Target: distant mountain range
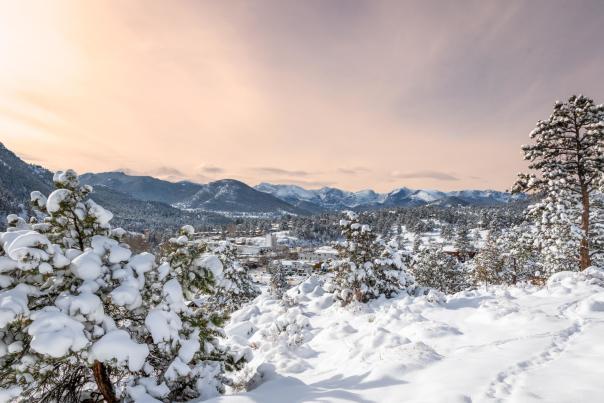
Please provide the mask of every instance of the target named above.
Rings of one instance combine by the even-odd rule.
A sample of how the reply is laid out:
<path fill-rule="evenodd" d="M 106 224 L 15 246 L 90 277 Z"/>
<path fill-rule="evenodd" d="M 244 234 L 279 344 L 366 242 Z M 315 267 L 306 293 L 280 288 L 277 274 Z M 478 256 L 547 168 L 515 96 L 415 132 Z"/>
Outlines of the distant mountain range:
<path fill-rule="evenodd" d="M 387 193 L 378 193 L 372 190 L 364 190 L 356 192 L 350 192 L 328 187 L 315 190 L 309 190 L 293 185 L 278 185 L 263 183 L 254 188 L 260 191 L 271 194 L 280 199 L 305 210 L 313 212 L 336 211 L 348 209 L 359 210 L 392 207 L 410 207 L 426 205 L 435 205 L 446 206 L 459 205 L 492 206 L 506 204 L 512 201 L 527 199 L 525 195 L 511 195 L 510 193 L 490 190 L 468 190 L 445 192 L 434 190 L 416 190 L 403 187 Z"/>
<path fill-rule="evenodd" d="M 114 223 L 127 229 L 141 231 L 148 228 L 159 228 L 172 230 L 186 224 L 192 224 L 197 226 L 229 223 L 231 220 L 225 216 L 208 212 L 191 212 L 181 210 L 161 201 L 153 200 L 144 200 L 134 197 L 127 192 L 121 191 L 108 186 L 99 185 L 94 188 L 91 198 L 114 213 Z M 53 189 L 52 180 L 53 173 L 43 167 L 26 163 L 0 143 L 0 228 L 4 228 L 5 224 L 4 216 L 11 213 L 23 214 L 28 212 L 30 193 L 36 189 L 48 195 Z"/>
<path fill-rule="evenodd" d="M 524 195 L 512 195 L 508 193 L 489 190 L 468 190 L 449 192 L 400 188 L 387 193 L 378 193 L 372 190 L 351 192 L 329 187 L 312 190 L 293 185 L 277 185 L 266 183 L 251 187 L 242 182 L 231 179 L 220 180 L 206 184 L 199 184 L 187 181 L 171 182 L 147 176 L 134 176 L 119 172 L 87 173 L 80 176 L 81 183 L 92 185 L 95 189 L 91 197 L 113 212 L 119 224 L 134 229 L 163 226 L 170 228 L 187 222 L 195 224 L 220 224 L 229 222 L 233 217 L 271 217 L 285 215 L 307 215 L 351 209 L 358 210 L 429 205 L 449 206 L 454 205 L 492 206 L 505 204 L 512 201 L 524 199 Z M 48 194 L 52 189 L 52 173 L 43 167 L 26 163 L 0 143 L 0 213 L 18 212 L 27 206 L 30 191 L 40 190 Z"/>
<path fill-rule="evenodd" d="M 170 182 L 147 176 L 136 176 L 128 175 L 122 172 L 108 172 L 104 173 L 88 173 L 80 176 L 81 183 L 97 187 L 102 186 L 125 193 L 138 200 L 159 202 L 169 204 L 182 210 L 193 212 L 211 212 L 223 215 L 227 217 L 248 216 L 275 216 L 287 214 L 298 215 L 308 215 L 309 211 L 294 206 L 278 198 L 264 192 L 258 191 L 242 182 L 231 179 L 220 180 L 203 185 L 186 181 L 176 182 Z"/>

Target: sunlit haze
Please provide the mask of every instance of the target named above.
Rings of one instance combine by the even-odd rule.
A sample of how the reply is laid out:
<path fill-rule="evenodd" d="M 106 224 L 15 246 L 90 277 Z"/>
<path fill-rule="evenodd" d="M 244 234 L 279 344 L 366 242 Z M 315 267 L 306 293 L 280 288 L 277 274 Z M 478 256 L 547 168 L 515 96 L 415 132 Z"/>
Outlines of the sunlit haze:
<path fill-rule="evenodd" d="M 448 190 L 470 188 L 507 190 L 524 164 L 519 150 L 538 120 L 548 117 L 553 102 L 579 91 L 602 103 L 604 91 L 604 53 L 601 46 L 604 2 L 600 1 L 404 1 L 18 1 L 8 0 L 0 2 L 0 141 L 28 161 L 53 169 L 73 168 L 81 172 L 122 170 L 174 180 L 185 179 L 202 182 L 231 177 L 253 185 L 262 182 L 298 184 L 310 188 L 336 186 L 350 190 L 368 188 L 383 191 L 402 186 Z"/>

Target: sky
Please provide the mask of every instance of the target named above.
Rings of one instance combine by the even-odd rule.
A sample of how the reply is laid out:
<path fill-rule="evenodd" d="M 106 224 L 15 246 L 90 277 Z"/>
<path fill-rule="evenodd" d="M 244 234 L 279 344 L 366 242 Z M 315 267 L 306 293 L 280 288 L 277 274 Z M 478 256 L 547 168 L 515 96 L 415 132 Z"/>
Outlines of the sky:
<path fill-rule="evenodd" d="M 252 185 L 262 182 L 295 184 L 310 188 L 334 186 L 350 190 L 370 188 L 384 192 L 401 186 L 447 190 L 466 188 L 507 190 L 525 166 L 520 149 L 538 120 L 548 118 L 554 102 L 578 92 L 604 103 L 603 1 L 509 0 L 504 1 L 254 0 L 197 1 L 115 0 L 66 1 L 0 0 L 0 141 L 26 160 L 54 170 L 72 168 L 80 172 L 122 171 L 172 180 L 186 179 L 202 183 L 223 178 L 235 178 Z"/>

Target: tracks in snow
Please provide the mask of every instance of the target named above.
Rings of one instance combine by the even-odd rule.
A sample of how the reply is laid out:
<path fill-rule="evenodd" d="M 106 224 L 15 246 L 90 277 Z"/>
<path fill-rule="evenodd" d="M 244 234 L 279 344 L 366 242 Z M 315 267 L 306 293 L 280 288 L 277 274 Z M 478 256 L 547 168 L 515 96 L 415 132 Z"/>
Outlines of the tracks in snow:
<path fill-rule="evenodd" d="M 544 351 L 526 360 L 521 361 L 502 371 L 495 378 L 489 385 L 485 395 L 485 400 L 497 402 L 504 402 L 506 398 L 510 396 L 519 378 L 528 371 L 543 366 L 559 357 L 564 351 L 573 339 L 580 335 L 584 327 L 584 321 L 580 318 L 575 318 L 572 325 L 558 332 L 553 334 L 552 342 Z M 570 318 L 569 312 L 571 308 L 576 306 L 577 302 L 566 304 L 560 308 L 558 316 L 561 318 Z"/>

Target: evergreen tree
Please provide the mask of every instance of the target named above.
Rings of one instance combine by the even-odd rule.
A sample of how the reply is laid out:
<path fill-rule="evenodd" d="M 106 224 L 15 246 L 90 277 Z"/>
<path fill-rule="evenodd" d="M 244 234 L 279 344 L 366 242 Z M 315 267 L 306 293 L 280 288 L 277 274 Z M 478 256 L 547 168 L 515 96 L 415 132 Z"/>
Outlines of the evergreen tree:
<path fill-rule="evenodd" d="M 542 275 L 547 277 L 556 272 L 577 270 L 581 258 L 580 254 L 583 235 L 579 222 L 580 222 L 576 200 L 572 195 L 564 194 L 566 191 L 559 190 L 551 193 L 527 209 L 527 217 L 529 221 L 534 223 L 535 230 L 532 245 L 539 253 L 539 262 L 542 268 Z"/>
<path fill-rule="evenodd" d="M 590 252 L 591 252 L 592 262 L 595 266 L 604 267 L 604 180 L 602 180 L 603 185 L 600 191 L 594 195 L 593 204 L 590 214 L 591 214 L 590 221 L 591 226 L 590 228 L 592 236 L 591 237 L 592 244 Z"/>
<path fill-rule="evenodd" d="M 375 246 L 381 245 L 382 249 L 380 256 L 374 261 L 374 272 L 376 277 L 375 286 L 378 295 L 384 295 L 389 299 L 403 290 L 407 290 L 407 292 L 412 293 L 415 287 L 415 279 L 405 271 L 406 267 L 404 260 L 406 256 L 398 248 L 397 243 L 392 241 L 388 243 L 380 242 Z"/>
<path fill-rule="evenodd" d="M 222 275 L 222 279 L 218 284 L 216 288 L 214 300 L 216 305 L 227 313 L 231 313 L 238 309 L 243 305 L 251 301 L 258 296 L 260 292 L 253 282 L 247 270 L 241 266 L 236 256 L 236 249 L 234 245 L 227 241 L 223 241 L 214 252 L 220 259 L 224 268 Z"/>
<path fill-rule="evenodd" d="M 411 269 L 411 273 L 419 286 L 427 287 L 436 289 L 448 294 L 456 293 L 470 287 L 470 275 L 466 266 L 456 258 L 443 252 L 441 248 L 434 245 L 432 245 L 421 250 L 418 256 L 417 256 Z"/>
<path fill-rule="evenodd" d="M 489 284 L 493 285 L 505 282 L 504 275 L 504 265 L 502 253 L 497 242 L 497 234 L 492 231 L 489 231 L 484 245 L 474 258 L 472 262 L 474 282 L 478 285 L 483 283 L 486 289 Z"/>
<path fill-rule="evenodd" d="M 470 239 L 469 231 L 466 225 L 460 225 L 457 229 L 455 237 L 455 241 L 454 246 L 458 253 L 459 257 L 463 262 L 467 261 L 470 257 L 470 253 L 473 249 L 472 243 Z"/>
<path fill-rule="evenodd" d="M 565 212 L 571 221 L 578 220 L 581 231 L 577 253 L 579 259 L 572 264 L 573 268 L 585 269 L 591 265 L 591 248 L 593 242 L 591 224 L 593 198 L 597 188 L 597 182 L 604 171 L 604 154 L 602 150 L 604 146 L 604 105 L 595 105 L 592 100 L 583 96 L 573 96 L 565 103 L 557 102 L 552 113 L 548 119 L 537 123 L 537 127 L 529 134 L 536 143 L 523 146 L 525 160 L 530 161 L 529 168 L 539 174 L 521 174 L 514 188 L 514 192 L 529 191 L 546 194 L 554 202 L 566 201 L 566 207 L 574 210 Z"/>
<path fill-rule="evenodd" d="M 220 260 L 214 256 L 215 265 L 209 264 L 210 256 L 202 257 L 184 234 L 173 241 L 172 255 L 158 268 L 154 256 L 145 252 L 136 255 L 119 240 L 124 230 L 111 230 L 109 223 L 111 214 L 86 198 L 90 189 L 80 187 L 73 171 L 55 174 L 56 190 L 47 199 L 40 193 L 31 194 L 33 203 L 49 215 L 28 224 L 11 216 L 8 230 L 0 235 L 0 368 L 0 389 L 8 389 L 21 399 L 39 402 L 74 402 L 103 399 L 107 402 L 159 399 L 169 401 L 211 396 L 221 392 L 226 381 L 224 371 L 241 367 L 245 356 L 220 345 L 219 338 L 222 334 L 219 319 L 206 315 L 200 306 L 186 300 L 184 294 L 194 295 L 204 288 L 199 277 L 189 274 L 213 269 L 213 277 L 220 278 Z"/>
<path fill-rule="evenodd" d="M 340 226 L 345 240 L 337 247 L 339 254 L 338 259 L 332 263 L 332 270 L 336 273 L 331 286 L 331 290 L 344 306 L 352 301 L 365 302 L 378 297 L 382 294 L 390 297 L 409 286 L 408 292 L 412 290 L 413 281 L 405 272 L 400 253 L 393 244 L 386 244 L 377 238 L 369 226 L 360 224 L 358 214 L 351 212 L 346 212 L 346 219 L 340 220 Z"/>
<path fill-rule="evenodd" d="M 289 287 L 285 273 L 284 269 L 279 263 L 279 261 L 273 261 L 269 266 L 268 270 L 270 275 L 269 286 L 270 292 L 274 297 L 278 299 L 282 298 L 284 293 Z"/>
<path fill-rule="evenodd" d="M 541 262 L 541 255 L 538 248 L 535 247 L 535 236 L 531 233 L 535 230 L 534 226 L 523 224 L 509 229 L 498 239 L 499 248 L 502 252 L 503 262 L 503 279 L 506 284 L 515 284 L 519 282 L 534 281 L 544 281 L 546 273 L 543 270 L 543 266 Z"/>
<path fill-rule="evenodd" d="M 336 246 L 340 257 L 332 265 L 332 270 L 336 273 L 333 282 L 333 291 L 336 297 L 345 305 L 352 301 L 365 302 L 377 297 L 379 294 L 376 288 L 376 279 L 374 273 L 374 261 L 378 256 L 378 252 L 375 247 L 376 236 L 371 230 L 369 226 L 360 224 L 357 213 L 347 212 L 346 218 L 339 221 L 345 241 Z"/>

